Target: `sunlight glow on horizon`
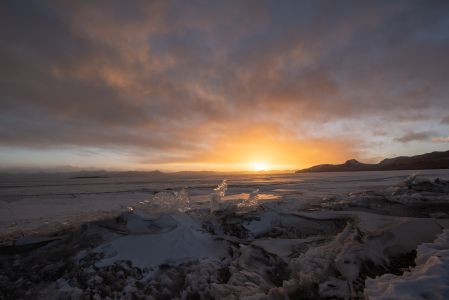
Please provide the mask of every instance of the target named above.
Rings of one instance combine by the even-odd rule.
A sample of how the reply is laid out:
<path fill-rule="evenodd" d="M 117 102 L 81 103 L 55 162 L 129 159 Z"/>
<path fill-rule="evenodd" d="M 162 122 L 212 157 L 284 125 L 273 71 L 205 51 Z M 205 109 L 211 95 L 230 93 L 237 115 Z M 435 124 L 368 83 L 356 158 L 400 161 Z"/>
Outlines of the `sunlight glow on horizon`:
<path fill-rule="evenodd" d="M 263 162 L 255 162 L 251 164 L 252 170 L 257 171 L 269 171 L 271 168 L 268 166 L 269 165 Z"/>

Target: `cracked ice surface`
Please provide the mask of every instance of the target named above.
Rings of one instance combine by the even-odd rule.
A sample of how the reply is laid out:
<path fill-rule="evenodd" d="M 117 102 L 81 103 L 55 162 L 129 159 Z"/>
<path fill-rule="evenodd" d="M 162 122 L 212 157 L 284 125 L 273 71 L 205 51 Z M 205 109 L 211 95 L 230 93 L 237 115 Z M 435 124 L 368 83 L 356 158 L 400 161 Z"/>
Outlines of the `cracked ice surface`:
<path fill-rule="evenodd" d="M 47 298 L 98 299 L 102 298 L 175 299 L 316 299 L 322 297 L 389 299 L 393 298 L 440 299 L 447 298 L 448 277 L 447 242 L 449 224 L 449 170 L 423 171 L 417 176 L 398 171 L 325 174 L 196 175 L 162 175 L 145 177 L 141 174 L 77 180 L 65 178 L 3 178 L 0 188 L 1 237 L 0 298 Z"/>

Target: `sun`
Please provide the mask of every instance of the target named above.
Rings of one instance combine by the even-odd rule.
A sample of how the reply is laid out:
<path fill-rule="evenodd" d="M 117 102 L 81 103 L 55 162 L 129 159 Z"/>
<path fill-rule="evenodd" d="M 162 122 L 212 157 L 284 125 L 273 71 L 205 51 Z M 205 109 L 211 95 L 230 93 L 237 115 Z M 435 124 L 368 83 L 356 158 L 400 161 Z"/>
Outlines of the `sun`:
<path fill-rule="evenodd" d="M 251 164 L 253 171 L 265 171 L 269 169 L 268 164 L 261 162 L 256 162 Z"/>

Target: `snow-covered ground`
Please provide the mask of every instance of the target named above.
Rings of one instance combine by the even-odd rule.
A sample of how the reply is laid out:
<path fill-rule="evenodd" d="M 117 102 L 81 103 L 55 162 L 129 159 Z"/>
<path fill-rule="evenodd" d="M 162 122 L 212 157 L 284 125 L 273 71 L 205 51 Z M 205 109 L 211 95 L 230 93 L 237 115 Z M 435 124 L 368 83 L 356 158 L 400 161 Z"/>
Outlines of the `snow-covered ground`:
<path fill-rule="evenodd" d="M 430 299 L 447 299 L 448 295 L 449 170 L 425 170 L 412 177 L 413 171 L 300 174 L 172 174 L 108 173 L 88 178 L 71 174 L 35 175 L 0 175 L 0 298 L 81 299 L 100 298 L 173 299 L 313 299 L 317 298 Z"/>

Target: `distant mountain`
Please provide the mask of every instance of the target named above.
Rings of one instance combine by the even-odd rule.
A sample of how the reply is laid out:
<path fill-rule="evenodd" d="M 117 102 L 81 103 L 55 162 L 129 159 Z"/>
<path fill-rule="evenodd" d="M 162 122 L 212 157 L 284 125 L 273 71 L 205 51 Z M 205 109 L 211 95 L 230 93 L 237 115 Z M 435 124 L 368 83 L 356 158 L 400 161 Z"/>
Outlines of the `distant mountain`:
<path fill-rule="evenodd" d="M 342 164 L 338 164 L 334 165 L 330 164 L 323 164 L 296 171 L 296 173 L 317 172 L 337 172 L 360 171 L 376 171 L 399 170 L 408 170 L 431 169 L 449 169 L 449 151 L 443 152 L 435 152 L 419 155 L 409 157 L 403 156 L 392 158 L 387 158 L 376 164 L 368 164 L 362 163 L 354 159 L 349 160 Z"/>

